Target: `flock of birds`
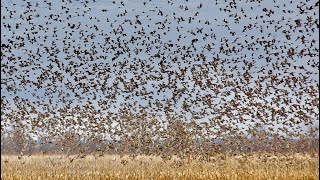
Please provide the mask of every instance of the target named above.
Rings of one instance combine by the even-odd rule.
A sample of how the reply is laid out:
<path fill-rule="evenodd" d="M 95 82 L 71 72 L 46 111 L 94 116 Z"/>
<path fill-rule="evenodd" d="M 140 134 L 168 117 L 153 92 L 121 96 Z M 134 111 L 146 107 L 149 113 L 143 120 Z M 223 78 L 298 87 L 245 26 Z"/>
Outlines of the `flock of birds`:
<path fill-rule="evenodd" d="M 25 136 L 49 142 L 56 138 L 77 136 L 84 141 L 104 143 L 98 150 L 111 149 L 124 152 L 131 148 L 137 153 L 150 154 L 163 151 L 184 154 L 190 151 L 206 151 L 190 143 L 198 139 L 209 139 L 227 137 L 231 134 L 241 134 L 247 136 L 264 129 L 269 133 L 283 136 L 298 137 L 309 127 L 319 122 L 319 60 L 319 18 L 319 1 L 312 0 L 302 1 L 278 0 L 268 1 L 258 0 L 192 1 L 188 0 L 168 1 L 149 0 L 145 1 L 61 0 L 62 1 L 36 0 L 8 1 L 1 1 L 1 133 L 5 134 L 17 129 L 22 130 Z M 173 140 L 165 147 L 158 145 L 169 139 Z M 74 148 L 80 147 L 77 143 Z"/>

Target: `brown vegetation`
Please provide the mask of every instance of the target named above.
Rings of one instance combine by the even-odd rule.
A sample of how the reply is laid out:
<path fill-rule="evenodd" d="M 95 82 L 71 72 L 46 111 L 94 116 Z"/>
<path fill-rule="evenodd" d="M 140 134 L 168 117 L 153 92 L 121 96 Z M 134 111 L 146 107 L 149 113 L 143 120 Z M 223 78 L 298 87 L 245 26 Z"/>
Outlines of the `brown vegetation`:
<path fill-rule="evenodd" d="M 117 155 L 107 155 L 96 159 L 93 155 L 82 158 L 77 158 L 74 156 L 65 157 L 61 156 L 37 156 L 23 157 L 19 159 L 15 156 L 2 156 L 1 161 L 1 179 L 96 179 L 244 179 L 291 179 L 319 179 L 319 162 L 318 157 L 311 157 L 310 155 L 294 154 L 289 155 L 257 154 L 251 155 L 241 155 L 235 156 L 217 155 L 211 158 L 211 161 L 206 163 L 196 160 L 184 160 L 174 157 L 170 160 L 164 161 L 161 158 L 152 156 L 139 156 L 133 159 L 127 155 L 121 158 Z"/>

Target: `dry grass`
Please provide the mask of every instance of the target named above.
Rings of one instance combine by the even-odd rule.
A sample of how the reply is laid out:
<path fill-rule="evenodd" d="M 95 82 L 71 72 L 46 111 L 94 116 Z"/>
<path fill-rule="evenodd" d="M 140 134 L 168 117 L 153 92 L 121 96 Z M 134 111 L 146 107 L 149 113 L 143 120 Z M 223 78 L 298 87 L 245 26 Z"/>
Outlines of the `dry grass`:
<path fill-rule="evenodd" d="M 60 156 L 38 156 L 24 157 L 20 159 L 16 156 L 1 156 L 1 179 L 58 179 L 241 179 L 245 180 L 252 179 L 311 179 L 319 179 L 319 163 L 318 158 L 305 155 L 296 154 L 292 155 L 279 155 L 257 154 L 250 156 L 235 156 L 229 157 L 221 155 L 212 158 L 211 162 L 204 163 L 196 160 L 186 161 L 175 158 L 165 162 L 157 157 L 152 157 L 140 156 L 132 160 L 128 157 L 111 156 L 106 156 L 95 159 L 92 155 L 81 159 L 76 159 L 72 162 L 66 158 L 60 159 Z"/>

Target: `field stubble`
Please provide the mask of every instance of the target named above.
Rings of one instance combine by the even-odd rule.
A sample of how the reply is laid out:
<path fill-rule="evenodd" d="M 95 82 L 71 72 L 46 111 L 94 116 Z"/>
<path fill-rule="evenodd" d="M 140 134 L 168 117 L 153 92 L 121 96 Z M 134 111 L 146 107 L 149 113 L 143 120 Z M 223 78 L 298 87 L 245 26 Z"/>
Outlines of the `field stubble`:
<path fill-rule="evenodd" d="M 312 157 L 309 155 L 296 154 L 286 155 L 260 154 L 253 155 L 240 155 L 234 156 L 218 155 L 212 158 L 210 162 L 206 162 L 194 160 L 184 160 L 174 157 L 170 160 L 164 161 L 159 157 L 145 156 L 138 156 L 132 160 L 128 155 L 121 158 L 117 155 L 108 155 L 98 158 L 90 155 L 80 159 L 55 155 L 22 157 L 18 159 L 18 156 L 1 156 L 1 179 L 95 179 L 244 179 L 303 179 L 319 179 L 319 162 L 318 157 Z"/>

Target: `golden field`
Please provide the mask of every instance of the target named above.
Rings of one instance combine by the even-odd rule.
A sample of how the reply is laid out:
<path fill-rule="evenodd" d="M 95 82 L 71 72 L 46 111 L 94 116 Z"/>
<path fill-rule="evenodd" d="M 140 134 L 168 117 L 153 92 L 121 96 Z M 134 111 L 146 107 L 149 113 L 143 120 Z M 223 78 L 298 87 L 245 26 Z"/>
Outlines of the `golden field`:
<path fill-rule="evenodd" d="M 254 154 L 252 155 L 237 155 L 233 156 L 219 155 L 212 157 L 210 161 L 205 162 L 197 160 L 184 160 L 174 157 L 170 160 L 164 161 L 159 157 L 143 156 L 138 156 L 133 159 L 127 156 L 121 158 L 117 155 L 107 155 L 97 158 L 93 156 L 88 156 L 81 158 L 68 157 L 55 155 L 22 157 L 14 156 L 1 156 L 1 180 L 21 179 L 25 180 L 30 179 L 86 179 L 172 179 L 238 179 L 248 180 L 253 179 L 292 180 L 297 179 L 306 180 L 319 179 L 319 163 L 318 156 L 314 156 L 298 154 L 284 155 L 262 154 Z"/>

